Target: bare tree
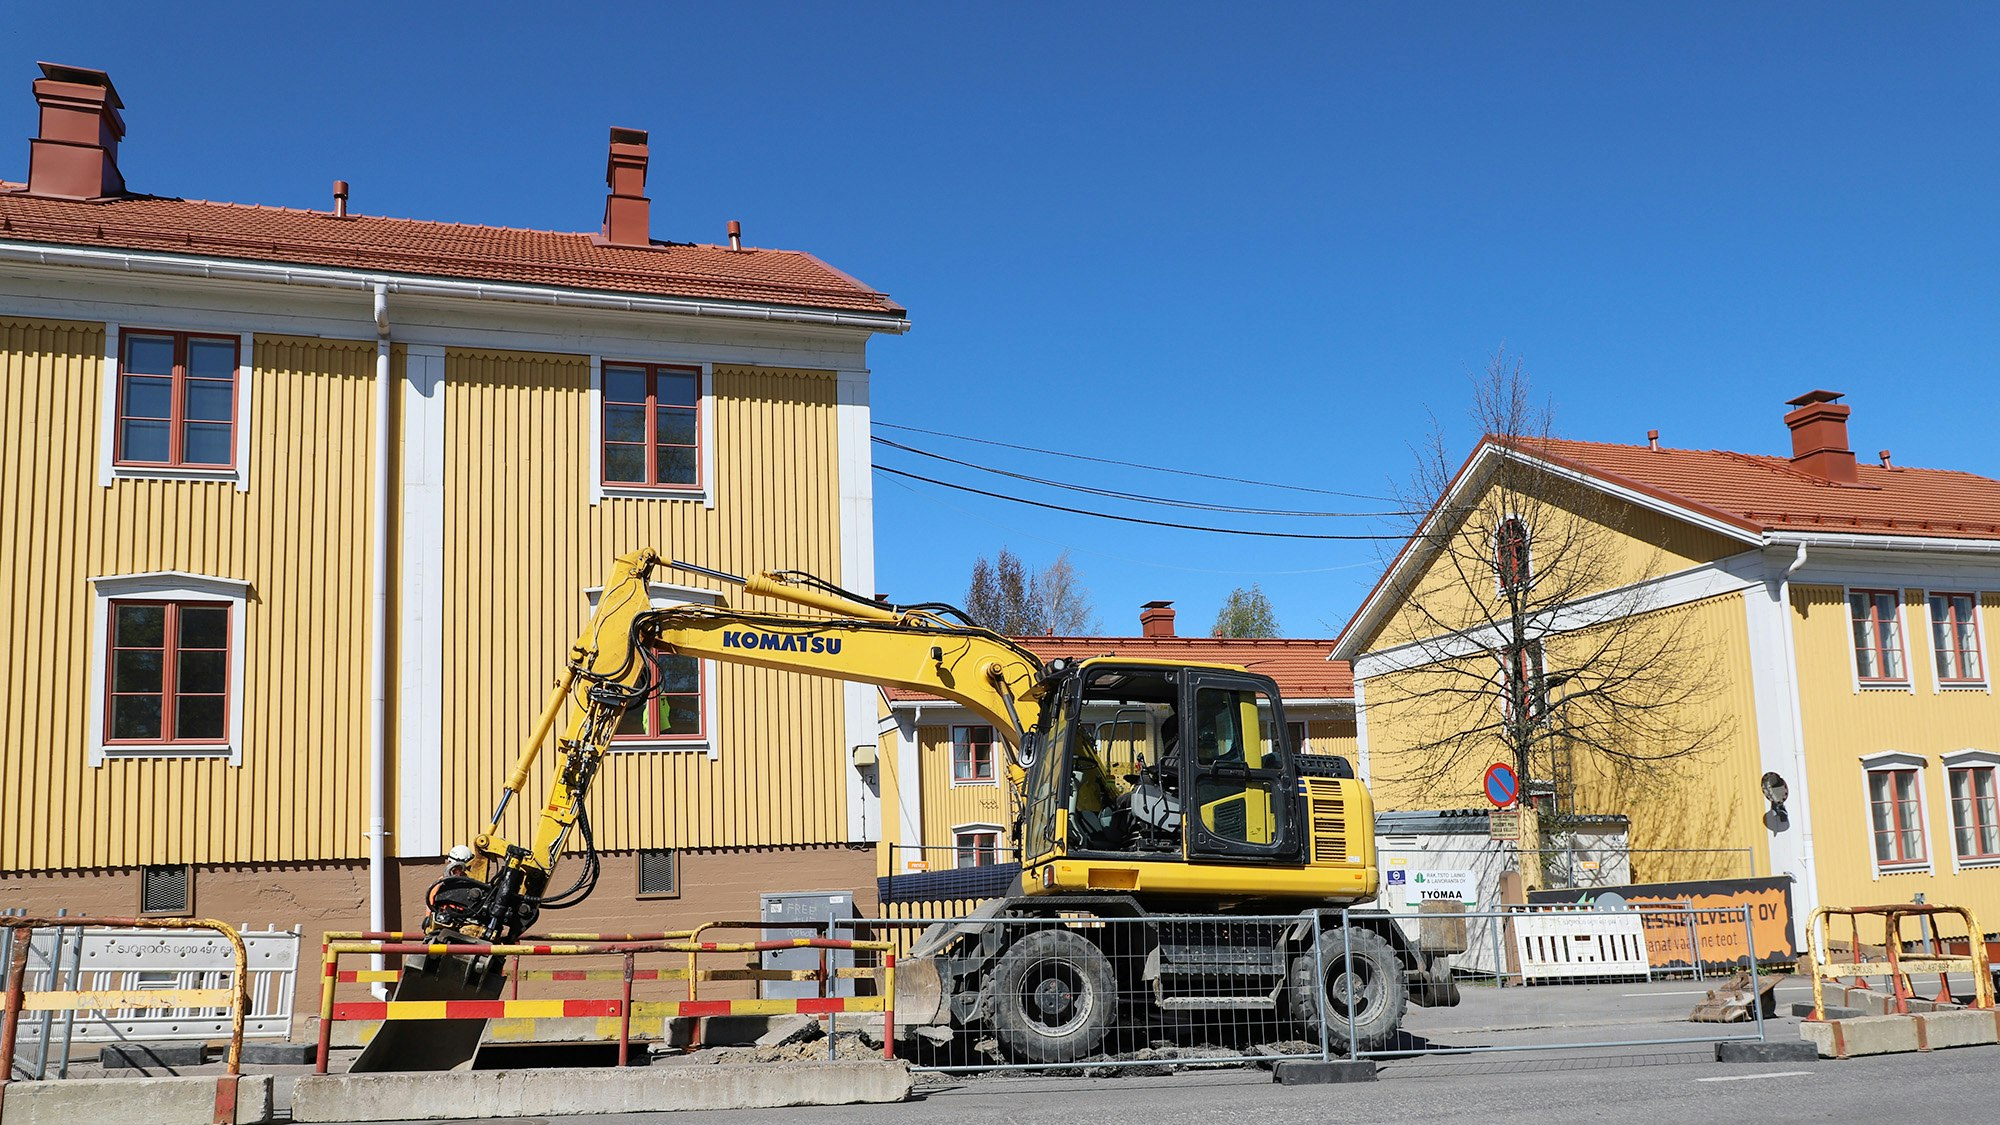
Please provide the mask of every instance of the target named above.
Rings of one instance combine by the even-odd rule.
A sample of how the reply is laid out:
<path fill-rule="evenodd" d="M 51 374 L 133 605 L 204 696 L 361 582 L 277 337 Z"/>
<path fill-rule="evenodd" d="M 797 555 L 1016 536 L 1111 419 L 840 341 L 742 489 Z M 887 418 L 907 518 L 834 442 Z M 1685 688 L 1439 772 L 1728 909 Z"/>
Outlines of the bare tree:
<path fill-rule="evenodd" d="M 1539 456 L 1552 436 L 1550 406 L 1533 396 L 1525 368 L 1502 351 L 1476 382 L 1470 415 L 1495 448 L 1469 464 L 1474 479 L 1459 480 L 1460 465 L 1435 421 L 1403 498 L 1418 516 L 1406 549 L 1414 555 L 1392 580 L 1390 621 L 1370 650 L 1400 649 L 1399 672 L 1369 678 L 1368 709 L 1395 717 L 1394 753 L 1377 755 L 1376 774 L 1422 797 L 1463 796 L 1466 780 L 1495 758 L 1512 762 L 1522 781 L 1556 788 L 1554 807 L 1544 804 L 1544 829 L 1560 834 L 1579 776 L 1619 784 L 1705 754 L 1727 737 L 1729 721 L 1704 703 L 1717 688 L 1710 643 L 1690 611 L 1660 606 L 1642 578 L 1660 571 L 1627 534 L 1627 505 L 1547 469 Z"/>
<path fill-rule="evenodd" d="M 1054 634 L 1073 636 L 1091 635 L 1100 632 L 1101 624 L 1078 572 L 1070 561 L 1070 554 L 1066 549 L 1036 577 L 1035 584 L 1046 611 L 1048 630 Z"/>

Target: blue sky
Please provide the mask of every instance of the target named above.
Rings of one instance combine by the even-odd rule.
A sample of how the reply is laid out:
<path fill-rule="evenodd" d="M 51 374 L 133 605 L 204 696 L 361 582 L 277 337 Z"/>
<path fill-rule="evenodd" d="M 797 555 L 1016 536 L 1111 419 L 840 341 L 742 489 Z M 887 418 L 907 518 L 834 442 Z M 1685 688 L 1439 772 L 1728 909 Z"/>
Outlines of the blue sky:
<path fill-rule="evenodd" d="M 348 178 L 360 212 L 559 229 L 596 227 L 607 126 L 651 129 L 655 237 L 718 242 L 733 217 L 753 244 L 807 249 L 902 300 L 916 327 L 871 347 L 877 421 L 1195 472 L 1376 496 L 1404 475 L 1434 412 L 1466 450 L 1468 379 L 1502 343 L 1525 360 L 1567 437 L 1638 442 L 1655 426 L 1669 445 L 1786 452 L 1783 400 L 1817 386 L 1848 392 L 1857 450 L 1894 449 L 1898 463 L 2000 474 L 1992 427 L 2000 337 L 2000 110 L 1990 62 L 2000 50 L 2000 7 L 1972 4 L 896 5 L 186 5 L 169 21 L 157 4 L 30 5 L 15 0 L 1 38 L 0 177 L 23 178 L 37 58 L 109 69 L 129 105 L 121 164 L 136 191 L 325 208 L 331 179 Z M 983 499 L 877 475 L 878 588 L 902 600 L 958 599 L 975 556 L 1009 546 L 1037 566 L 1069 548 L 1109 632 L 1134 632 L 1140 601 L 1174 598 L 1186 632 L 1203 631 L 1231 587 L 1262 582 L 1289 636 L 1333 635 L 1378 575 L 1382 543 L 1286 541 L 1141 528 Z M 1374 512 L 1375 502 L 1159 474 L 881 430 L 910 444 L 1020 472 L 1152 495 L 1265 508 Z M 1228 516 L 1084 499 L 885 451 L 881 464 L 1059 503 L 1216 526 L 1362 535 L 1393 532 L 1384 520 Z"/>

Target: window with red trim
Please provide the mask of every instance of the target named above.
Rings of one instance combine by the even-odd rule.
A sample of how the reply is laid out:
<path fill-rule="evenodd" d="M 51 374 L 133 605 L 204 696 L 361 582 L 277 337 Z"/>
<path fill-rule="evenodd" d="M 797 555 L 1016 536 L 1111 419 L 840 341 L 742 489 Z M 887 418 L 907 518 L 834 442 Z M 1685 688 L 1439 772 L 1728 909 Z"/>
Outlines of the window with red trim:
<path fill-rule="evenodd" d="M 146 330 L 128 330 L 121 333 L 115 462 L 122 465 L 225 469 L 235 466 L 235 413 L 240 344 L 239 337 Z"/>
<path fill-rule="evenodd" d="M 997 830 L 970 830 L 955 832 L 955 860 L 958 868 L 994 865 L 998 862 L 1000 853 L 999 834 Z"/>
<path fill-rule="evenodd" d="M 994 781 L 994 775 L 994 728 L 988 725 L 971 725 L 952 727 L 952 784 Z"/>
<path fill-rule="evenodd" d="M 1854 590 L 1849 593 L 1851 623 L 1858 677 L 1864 681 L 1889 682 L 1907 682 L 1900 625 L 1898 592 L 1890 590 Z"/>
<path fill-rule="evenodd" d="M 1996 798 L 1995 768 L 1984 765 L 1951 769 L 1948 776 L 1957 857 L 1961 860 L 2000 859 L 2000 798 Z"/>
<path fill-rule="evenodd" d="M 1975 616 L 1975 597 L 1968 593 L 1932 593 L 1928 600 L 1936 673 L 1940 683 L 1978 683 L 1984 681 Z"/>
<path fill-rule="evenodd" d="M 607 363 L 603 365 L 602 478 L 605 485 L 670 489 L 695 489 L 701 486 L 700 427 L 700 370 L 659 365 Z"/>
<path fill-rule="evenodd" d="M 679 655 L 662 655 L 655 659 L 659 680 L 659 692 L 641 705 L 627 709 L 621 716 L 613 740 L 680 741 L 701 741 L 706 738 L 703 669 L 699 658 Z"/>
<path fill-rule="evenodd" d="M 1919 779 L 1919 771 L 1912 768 L 1870 770 L 1868 776 L 1871 822 L 1877 865 L 1884 867 L 1924 864 L 1927 860 L 1924 837 Z"/>
<path fill-rule="evenodd" d="M 1517 518 L 1504 520 L 1495 535 L 1495 565 L 1500 587 L 1504 592 L 1524 589 L 1532 584 L 1529 532 L 1524 522 Z"/>
<path fill-rule="evenodd" d="M 105 733 L 107 742 L 123 744 L 216 744 L 228 739 L 231 607 L 228 603 L 184 601 L 111 601 Z"/>

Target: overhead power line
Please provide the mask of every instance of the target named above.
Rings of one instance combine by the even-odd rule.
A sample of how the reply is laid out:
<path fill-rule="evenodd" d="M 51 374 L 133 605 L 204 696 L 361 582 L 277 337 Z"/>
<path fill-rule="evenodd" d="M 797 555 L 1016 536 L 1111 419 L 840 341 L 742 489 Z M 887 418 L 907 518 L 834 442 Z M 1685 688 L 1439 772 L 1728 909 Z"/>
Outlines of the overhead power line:
<path fill-rule="evenodd" d="M 875 420 L 872 424 L 879 427 L 959 440 L 985 445 L 1090 462 L 1232 483 L 1395 504 L 1402 504 L 1401 500 L 1391 497 L 1318 488 L 1307 486 L 1234 477 L 1073 453 L 891 423 Z"/>
<path fill-rule="evenodd" d="M 1397 541 L 1407 538 L 1403 535 L 1337 534 L 1301 533 L 1210 527 L 1100 512 L 1049 503 L 930 478 L 881 465 L 874 465 L 876 471 L 959 491 L 1065 513 L 1156 527 L 1250 537 L 1329 541 Z"/>
<path fill-rule="evenodd" d="M 872 441 L 880 445 L 916 455 L 1021 481 L 1109 498 L 1174 507 L 1233 514 L 1290 517 L 1343 518 L 1376 518 L 1407 517 L 1421 513 L 1404 510 L 1369 512 L 1341 512 L 1259 508 L 1184 500 L 1101 488 L 1014 472 L 959 459 L 914 447 L 876 435 Z"/>

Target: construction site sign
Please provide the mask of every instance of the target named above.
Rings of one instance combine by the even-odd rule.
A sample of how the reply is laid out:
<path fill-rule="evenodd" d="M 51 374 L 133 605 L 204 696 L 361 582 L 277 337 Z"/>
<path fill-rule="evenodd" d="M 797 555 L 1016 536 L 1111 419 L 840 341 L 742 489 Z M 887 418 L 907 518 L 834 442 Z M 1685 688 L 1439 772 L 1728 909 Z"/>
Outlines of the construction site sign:
<path fill-rule="evenodd" d="M 1645 933 L 1650 964 L 1653 969 L 1693 967 L 1695 946 L 1699 947 L 1704 966 L 1741 964 L 1747 952 L 1763 963 L 1792 961 L 1797 955 L 1791 909 L 1791 880 L 1790 876 L 1697 881 L 1571 890 L 1532 891 L 1527 896 L 1530 904 L 1571 903 L 1607 908 L 1683 908 L 1683 912 L 1649 912 L 1645 917 Z M 1746 935 L 1742 910 L 1750 907 L 1751 931 Z"/>
<path fill-rule="evenodd" d="M 1488 814 L 1489 832 L 1489 839 L 1495 841 L 1518 842 L 1522 837 L 1522 823 L 1523 811 L 1518 808 L 1496 809 Z"/>

